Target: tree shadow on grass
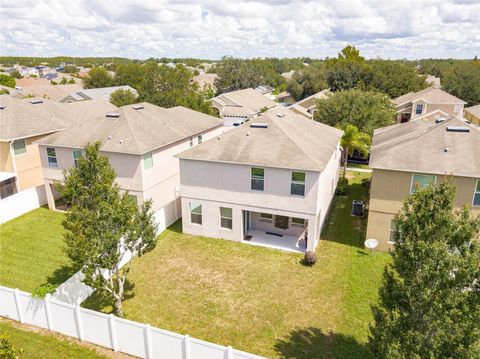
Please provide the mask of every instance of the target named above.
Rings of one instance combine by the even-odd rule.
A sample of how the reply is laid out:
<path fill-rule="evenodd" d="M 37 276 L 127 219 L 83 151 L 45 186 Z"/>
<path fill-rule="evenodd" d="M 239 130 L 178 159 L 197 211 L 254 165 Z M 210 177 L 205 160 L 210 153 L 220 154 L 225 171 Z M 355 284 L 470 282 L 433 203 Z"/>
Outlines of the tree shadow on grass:
<path fill-rule="evenodd" d="M 112 298 L 103 293 L 96 291 L 84 301 L 81 305 L 82 307 L 90 309 L 107 313 L 114 313 L 114 303 Z M 135 284 L 127 279 L 124 286 L 125 293 L 124 296 L 124 300 L 132 299 L 135 295 L 134 288 L 135 288 Z"/>
<path fill-rule="evenodd" d="M 352 337 L 342 334 L 330 332 L 326 334 L 317 328 L 309 327 L 308 328 L 295 330 L 291 332 L 287 338 L 277 341 L 274 348 L 280 358 L 291 359 L 321 359 L 325 358 L 344 359 L 373 359 L 372 354 L 365 345 L 360 343 Z"/>
<path fill-rule="evenodd" d="M 46 283 L 58 286 L 65 282 L 66 281 L 76 273 L 79 269 L 79 268 L 69 265 L 64 265 L 61 267 L 56 269 L 47 279 Z"/>

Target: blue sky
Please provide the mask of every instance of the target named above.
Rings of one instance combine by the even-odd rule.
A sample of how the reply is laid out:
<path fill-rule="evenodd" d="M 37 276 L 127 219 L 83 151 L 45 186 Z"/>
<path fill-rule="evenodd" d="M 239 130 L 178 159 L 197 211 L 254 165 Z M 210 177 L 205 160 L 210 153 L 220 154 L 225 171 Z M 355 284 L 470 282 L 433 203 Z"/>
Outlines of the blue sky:
<path fill-rule="evenodd" d="M 116 0 L 54 1 L 43 0 L 27 1 L 2 1 L 0 13 L 1 30 L 0 35 L 0 55 L 41 56 L 118 56 L 142 59 L 152 57 L 195 57 L 217 59 L 224 55 L 243 57 L 294 57 L 301 56 L 318 57 L 335 56 L 343 46 L 354 43 L 367 58 L 472 58 L 480 53 L 480 0 L 382 0 L 306 1 L 274 0 L 252 1 L 213 0 L 193 1 Z"/>

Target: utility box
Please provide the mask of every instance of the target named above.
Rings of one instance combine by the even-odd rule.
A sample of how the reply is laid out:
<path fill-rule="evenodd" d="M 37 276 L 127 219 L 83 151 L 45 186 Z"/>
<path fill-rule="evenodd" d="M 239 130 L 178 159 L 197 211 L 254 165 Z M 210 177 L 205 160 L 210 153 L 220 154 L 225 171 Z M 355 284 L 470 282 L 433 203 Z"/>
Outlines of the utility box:
<path fill-rule="evenodd" d="M 355 216 L 359 216 L 359 217 L 363 216 L 364 212 L 364 205 L 363 201 L 359 200 L 353 200 L 352 207 L 352 215 Z"/>

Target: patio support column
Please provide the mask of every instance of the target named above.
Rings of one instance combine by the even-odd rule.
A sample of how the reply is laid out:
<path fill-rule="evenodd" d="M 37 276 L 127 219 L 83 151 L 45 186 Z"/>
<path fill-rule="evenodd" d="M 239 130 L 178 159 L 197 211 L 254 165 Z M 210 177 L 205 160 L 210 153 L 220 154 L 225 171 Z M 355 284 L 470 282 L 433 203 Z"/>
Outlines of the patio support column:
<path fill-rule="evenodd" d="M 308 219 L 308 234 L 307 247 L 307 251 L 314 251 L 315 249 L 316 241 L 319 237 L 317 220 L 319 220 L 314 216 L 310 216 Z"/>
<path fill-rule="evenodd" d="M 48 208 L 51 210 L 56 210 L 55 203 L 55 199 L 51 188 L 52 184 L 51 182 L 45 182 L 46 197 L 47 197 Z"/>

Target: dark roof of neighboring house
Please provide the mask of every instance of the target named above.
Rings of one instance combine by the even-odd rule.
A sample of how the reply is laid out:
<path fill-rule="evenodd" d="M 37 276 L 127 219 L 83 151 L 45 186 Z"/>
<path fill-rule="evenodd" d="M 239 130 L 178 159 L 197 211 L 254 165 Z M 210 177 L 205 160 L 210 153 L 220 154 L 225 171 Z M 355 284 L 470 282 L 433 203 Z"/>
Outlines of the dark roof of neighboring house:
<path fill-rule="evenodd" d="M 217 138 L 212 139 L 181 153 L 177 157 L 184 159 L 241 164 L 301 170 L 322 171 L 338 145 L 342 134 L 340 130 L 303 117 L 285 109 L 273 109 L 246 123 L 221 135 Z M 268 128 L 256 128 L 251 126 L 257 124 L 265 124 Z"/>
<path fill-rule="evenodd" d="M 416 120 L 374 130 L 370 160 L 370 166 L 375 169 L 381 169 L 438 174 L 450 174 L 471 177 L 480 177 L 480 129 L 459 119 L 452 117 L 444 121 L 438 122 L 425 119 Z M 464 128 L 466 132 L 458 132 L 447 129 Z"/>

